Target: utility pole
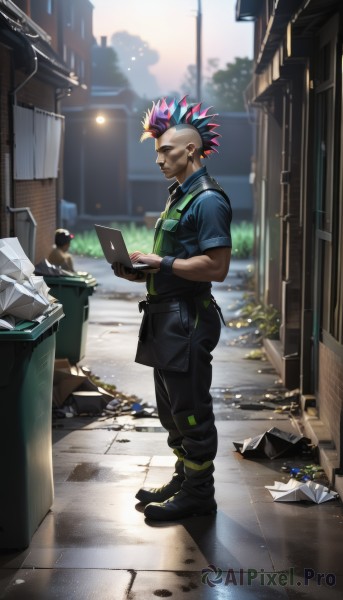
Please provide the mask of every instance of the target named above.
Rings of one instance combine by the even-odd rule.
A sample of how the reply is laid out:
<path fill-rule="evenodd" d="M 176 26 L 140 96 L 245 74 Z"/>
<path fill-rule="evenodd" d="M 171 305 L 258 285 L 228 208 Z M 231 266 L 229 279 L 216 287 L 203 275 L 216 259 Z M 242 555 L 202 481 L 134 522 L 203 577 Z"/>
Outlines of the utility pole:
<path fill-rule="evenodd" d="M 198 0 L 198 9 L 196 21 L 196 89 L 197 101 L 200 102 L 201 100 L 201 93 L 202 59 L 202 21 L 201 0 Z"/>

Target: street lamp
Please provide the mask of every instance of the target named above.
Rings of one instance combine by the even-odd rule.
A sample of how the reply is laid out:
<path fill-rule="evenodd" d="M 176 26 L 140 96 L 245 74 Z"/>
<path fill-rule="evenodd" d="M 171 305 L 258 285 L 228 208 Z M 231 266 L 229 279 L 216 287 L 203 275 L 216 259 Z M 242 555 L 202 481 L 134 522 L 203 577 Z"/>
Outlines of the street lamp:
<path fill-rule="evenodd" d="M 104 124 L 106 120 L 104 116 L 101 114 L 100 114 L 96 116 L 95 120 L 98 125 L 102 125 Z"/>
<path fill-rule="evenodd" d="M 200 101 L 201 99 L 201 81 L 202 59 L 201 36 L 202 34 L 202 17 L 201 4 L 201 0 L 198 0 L 198 9 L 196 21 L 196 88 L 197 100 Z"/>

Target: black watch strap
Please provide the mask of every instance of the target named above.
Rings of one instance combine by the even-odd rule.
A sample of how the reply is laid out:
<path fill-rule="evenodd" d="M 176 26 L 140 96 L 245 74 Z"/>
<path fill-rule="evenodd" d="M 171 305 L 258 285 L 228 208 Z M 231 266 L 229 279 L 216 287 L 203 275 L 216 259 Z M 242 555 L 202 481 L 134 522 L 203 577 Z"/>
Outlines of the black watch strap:
<path fill-rule="evenodd" d="M 175 260 L 175 257 L 169 256 L 164 256 L 160 264 L 160 272 L 163 273 L 168 274 L 172 274 L 172 267 Z"/>

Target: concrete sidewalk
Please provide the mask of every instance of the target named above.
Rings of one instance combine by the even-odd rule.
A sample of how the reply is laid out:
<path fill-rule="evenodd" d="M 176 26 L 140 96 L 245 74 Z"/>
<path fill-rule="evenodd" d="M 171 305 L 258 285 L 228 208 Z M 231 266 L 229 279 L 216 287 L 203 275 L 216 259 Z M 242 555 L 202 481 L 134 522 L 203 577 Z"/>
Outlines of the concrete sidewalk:
<path fill-rule="evenodd" d="M 147 523 L 134 496 L 141 485 L 157 485 L 168 480 L 173 470 L 173 460 L 166 443 L 166 434 L 157 419 L 137 419 L 127 416 L 94 419 L 80 418 L 62 420 L 53 431 L 53 450 L 55 493 L 54 505 L 34 535 L 30 547 L 23 551 L 0 554 L 0 598 L 11 600 L 49 600 L 53 598 L 66 598 L 70 600 L 140 600 L 171 597 L 176 600 L 263 599 L 292 599 L 339 600 L 343 591 L 343 572 L 340 552 L 343 527 L 342 503 L 337 499 L 321 505 L 305 503 L 275 503 L 264 486 L 289 477 L 281 471 L 283 463 L 299 466 L 313 461 L 313 457 L 247 460 L 234 450 L 233 442 L 262 433 L 273 426 L 296 433 L 302 432 L 302 421 L 268 410 L 241 410 L 232 403 L 236 394 L 247 400 L 261 399 L 266 392 L 281 391 L 277 375 L 268 362 L 243 360 L 247 349 L 232 342 L 238 333 L 227 328 L 222 330 L 221 340 L 214 354 L 212 387 L 219 439 L 215 476 L 218 513 L 213 517 L 196 517 L 175 523 Z M 100 284 L 91 299 L 86 355 L 82 362 L 104 381 L 114 383 L 120 391 L 154 404 L 152 370 L 137 364 L 133 361 L 140 317 L 137 310 L 137 300 L 144 295 L 144 286 L 117 280 L 105 262 L 76 258 L 77 269 L 91 272 Z M 214 294 L 228 320 L 242 297 L 242 274 L 247 264 L 233 261 L 228 281 L 214 287 Z"/>

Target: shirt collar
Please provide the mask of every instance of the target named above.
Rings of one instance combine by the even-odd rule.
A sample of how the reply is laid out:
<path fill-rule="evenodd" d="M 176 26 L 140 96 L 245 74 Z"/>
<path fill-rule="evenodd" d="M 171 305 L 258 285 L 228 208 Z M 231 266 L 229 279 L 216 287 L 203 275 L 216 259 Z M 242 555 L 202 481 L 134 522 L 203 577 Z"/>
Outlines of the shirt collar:
<path fill-rule="evenodd" d="M 200 177 L 206 174 L 207 170 L 206 167 L 202 167 L 199 169 L 187 178 L 180 187 L 181 187 L 182 193 L 184 194 L 188 193 L 189 190 L 194 181 Z"/>
<path fill-rule="evenodd" d="M 180 197 L 188 192 L 191 186 L 195 180 L 204 175 L 207 174 L 207 168 L 204 166 L 199 169 L 187 178 L 181 185 L 176 181 L 168 188 L 170 195 L 174 194 L 174 199 L 176 195 L 176 197 Z"/>

